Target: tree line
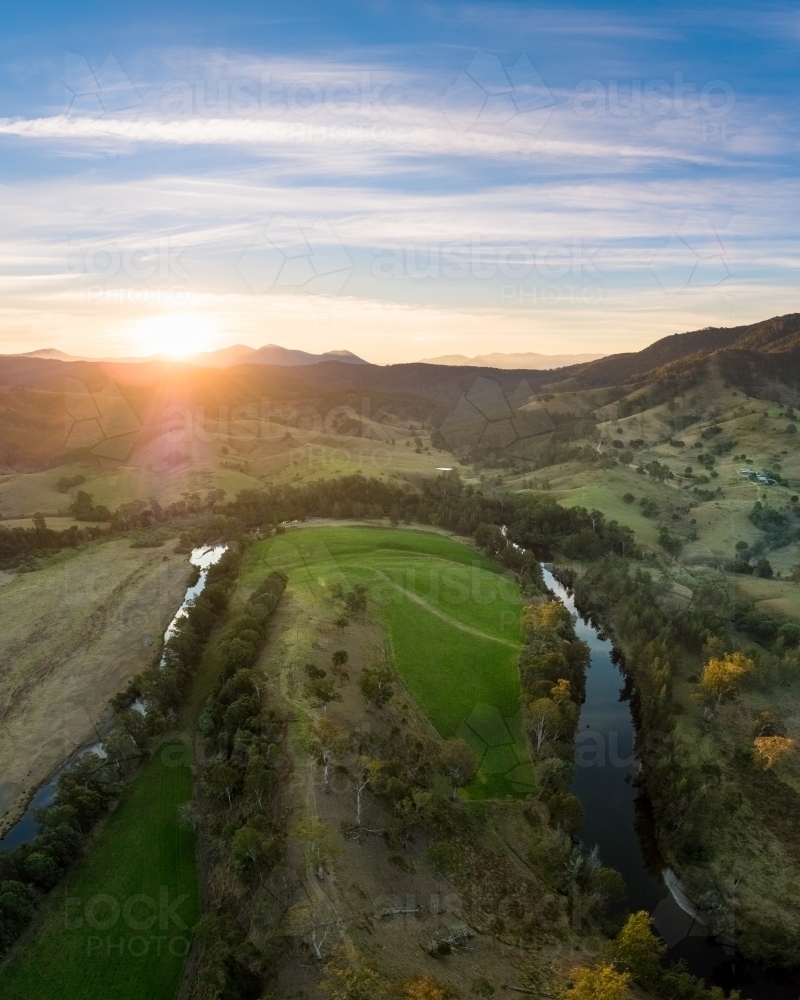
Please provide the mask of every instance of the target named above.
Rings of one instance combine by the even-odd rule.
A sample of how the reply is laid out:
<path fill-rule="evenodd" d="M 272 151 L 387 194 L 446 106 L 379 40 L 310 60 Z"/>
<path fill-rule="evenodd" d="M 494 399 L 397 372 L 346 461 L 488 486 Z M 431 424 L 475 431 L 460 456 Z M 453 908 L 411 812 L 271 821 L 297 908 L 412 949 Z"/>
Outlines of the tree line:
<path fill-rule="evenodd" d="M 241 553 L 230 550 L 208 572 L 206 586 L 176 624 L 174 632 L 164 647 L 161 665 L 156 664 L 130 682 L 111 702 L 116 712 L 114 728 L 102 739 L 99 746 L 77 756 L 59 777 L 54 804 L 38 813 L 39 830 L 32 841 L 0 855 L 0 955 L 4 954 L 31 921 L 45 894 L 61 880 L 85 847 L 93 828 L 109 811 L 143 763 L 158 746 L 158 738 L 174 720 L 202 658 L 207 638 L 224 615 L 241 563 Z"/>

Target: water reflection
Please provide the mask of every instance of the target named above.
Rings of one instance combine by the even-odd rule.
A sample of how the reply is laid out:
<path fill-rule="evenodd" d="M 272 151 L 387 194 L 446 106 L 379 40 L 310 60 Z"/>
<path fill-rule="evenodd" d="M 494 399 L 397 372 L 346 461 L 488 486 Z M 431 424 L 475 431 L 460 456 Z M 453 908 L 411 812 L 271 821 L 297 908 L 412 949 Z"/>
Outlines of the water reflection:
<path fill-rule="evenodd" d="M 800 975 L 797 970 L 766 970 L 743 959 L 733 947 L 710 936 L 672 872 L 667 871 L 659 851 L 650 802 L 634 781 L 638 770 L 635 717 L 636 692 L 631 679 L 620 670 L 621 658 L 608 639 L 591 620 L 578 614 L 572 594 L 543 566 L 545 585 L 577 616 L 576 635 L 589 645 L 591 657 L 586 679 L 586 693 L 576 737 L 576 764 L 571 791 L 582 801 L 586 816 L 578 836 L 587 850 L 598 845 L 603 863 L 618 870 L 628 886 L 628 905 L 632 911 L 644 910 L 650 913 L 669 949 L 667 959 L 672 963 L 683 960 L 691 972 L 727 990 L 738 988 L 748 1000 L 797 1000 L 800 995 Z"/>

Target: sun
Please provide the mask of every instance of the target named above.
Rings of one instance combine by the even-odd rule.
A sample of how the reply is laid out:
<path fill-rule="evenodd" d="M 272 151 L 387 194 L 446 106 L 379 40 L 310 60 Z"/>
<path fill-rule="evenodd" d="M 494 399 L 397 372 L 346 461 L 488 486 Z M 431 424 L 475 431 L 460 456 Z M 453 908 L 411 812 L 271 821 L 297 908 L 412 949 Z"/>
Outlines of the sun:
<path fill-rule="evenodd" d="M 175 359 L 184 359 L 207 349 L 215 337 L 216 331 L 208 317 L 192 312 L 168 312 L 147 319 L 138 324 L 137 335 L 146 353 L 162 355 Z"/>

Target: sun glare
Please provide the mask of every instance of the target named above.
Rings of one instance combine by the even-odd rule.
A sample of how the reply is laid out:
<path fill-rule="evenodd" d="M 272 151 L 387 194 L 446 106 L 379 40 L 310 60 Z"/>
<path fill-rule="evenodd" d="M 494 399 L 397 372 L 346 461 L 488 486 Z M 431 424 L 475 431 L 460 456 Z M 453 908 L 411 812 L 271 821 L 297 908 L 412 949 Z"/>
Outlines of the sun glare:
<path fill-rule="evenodd" d="M 147 319 L 139 325 L 138 337 L 146 353 L 162 355 L 176 359 L 184 359 L 209 348 L 216 332 L 212 323 L 208 318 L 196 313 L 182 312 L 170 312 Z"/>

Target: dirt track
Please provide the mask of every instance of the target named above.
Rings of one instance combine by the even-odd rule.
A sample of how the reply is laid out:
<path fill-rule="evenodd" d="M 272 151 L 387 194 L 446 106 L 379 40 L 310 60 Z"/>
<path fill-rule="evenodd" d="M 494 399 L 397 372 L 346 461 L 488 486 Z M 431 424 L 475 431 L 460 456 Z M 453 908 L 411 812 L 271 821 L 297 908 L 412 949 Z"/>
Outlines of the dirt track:
<path fill-rule="evenodd" d="M 186 555 L 173 554 L 172 545 L 151 549 L 133 549 L 128 540 L 95 545 L 71 558 L 34 573 L 22 574 L 0 589 L 0 835 L 15 820 L 32 792 L 73 750 L 91 737 L 105 716 L 109 699 L 135 674 L 151 662 L 167 624 L 183 598 L 190 570 Z"/>

